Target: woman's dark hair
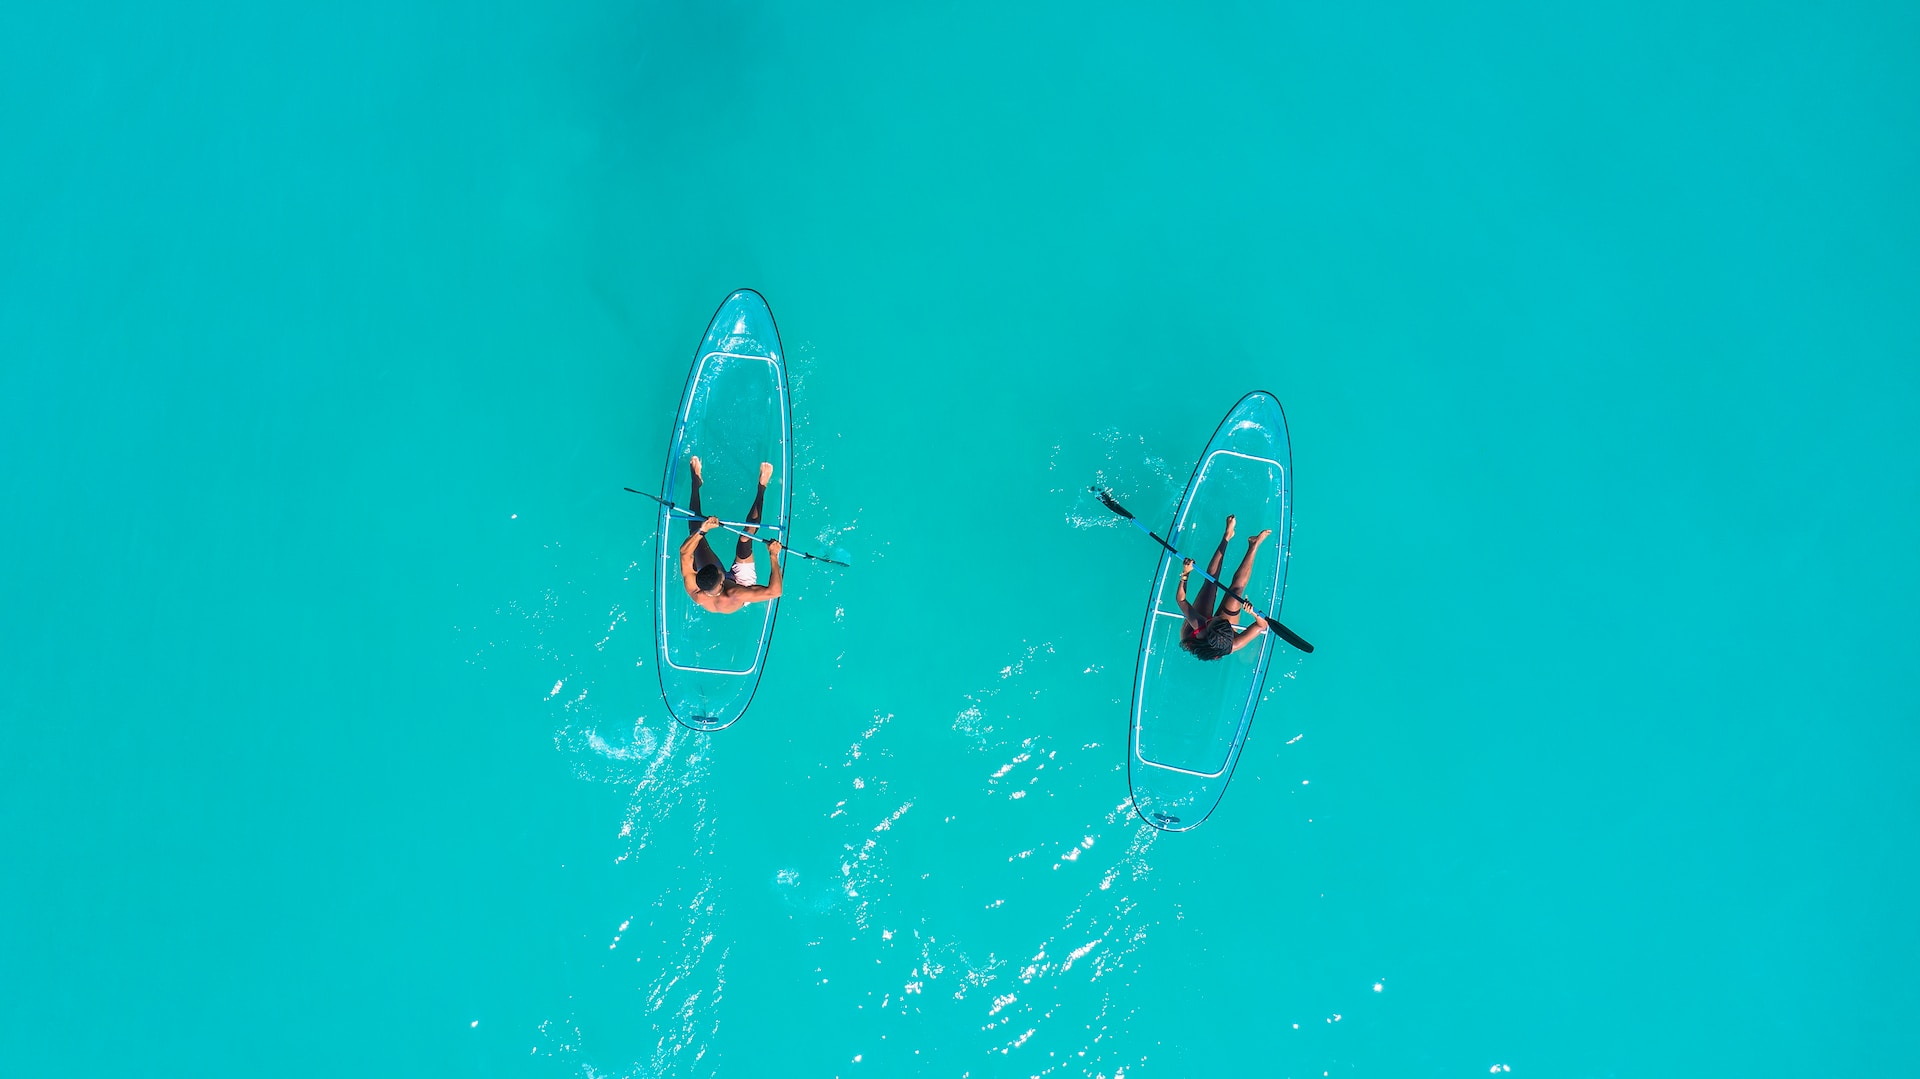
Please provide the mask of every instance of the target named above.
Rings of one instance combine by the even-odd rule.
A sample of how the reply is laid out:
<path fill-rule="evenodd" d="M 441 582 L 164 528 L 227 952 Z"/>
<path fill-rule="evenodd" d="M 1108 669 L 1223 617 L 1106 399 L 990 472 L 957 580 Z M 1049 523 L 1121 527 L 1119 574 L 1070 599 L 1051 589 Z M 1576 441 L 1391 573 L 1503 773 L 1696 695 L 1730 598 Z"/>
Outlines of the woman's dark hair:
<path fill-rule="evenodd" d="M 1216 660 L 1231 654 L 1235 638 L 1235 630 L 1232 622 L 1223 620 L 1214 622 L 1203 635 L 1197 636 L 1183 633 L 1180 646 L 1201 660 Z"/>
<path fill-rule="evenodd" d="M 700 568 L 696 574 L 696 585 L 701 591 L 710 592 L 719 586 L 724 575 L 722 570 L 718 565 L 708 564 Z"/>

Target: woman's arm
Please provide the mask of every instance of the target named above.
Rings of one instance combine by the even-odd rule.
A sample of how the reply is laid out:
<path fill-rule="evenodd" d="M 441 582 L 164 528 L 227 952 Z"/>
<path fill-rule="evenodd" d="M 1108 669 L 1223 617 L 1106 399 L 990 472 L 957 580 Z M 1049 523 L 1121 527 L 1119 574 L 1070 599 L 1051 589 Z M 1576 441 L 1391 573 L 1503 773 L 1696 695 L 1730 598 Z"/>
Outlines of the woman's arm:
<path fill-rule="evenodd" d="M 1251 625 L 1237 632 L 1231 651 L 1236 652 L 1249 643 L 1256 637 L 1266 632 L 1267 627 L 1264 620 L 1256 614 Z"/>
<path fill-rule="evenodd" d="M 1187 594 L 1187 583 L 1194 564 L 1192 559 L 1184 559 L 1175 597 L 1177 606 L 1184 617 L 1190 614 L 1190 606 Z"/>

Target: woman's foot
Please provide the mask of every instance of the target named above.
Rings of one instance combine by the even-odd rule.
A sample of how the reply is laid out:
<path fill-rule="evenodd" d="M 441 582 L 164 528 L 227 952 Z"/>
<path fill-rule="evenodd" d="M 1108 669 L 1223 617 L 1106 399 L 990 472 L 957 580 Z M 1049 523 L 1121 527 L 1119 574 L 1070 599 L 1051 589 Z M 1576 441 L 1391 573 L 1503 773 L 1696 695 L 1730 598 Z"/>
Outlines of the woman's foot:
<path fill-rule="evenodd" d="M 1268 529 L 1262 531 L 1248 540 L 1249 549 L 1256 548 L 1271 536 L 1272 529 Z"/>
<path fill-rule="evenodd" d="M 1234 538 L 1236 525 L 1236 516 L 1230 514 L 1226 518 L 1222 543 Z"/>
<path fill-rule="evenodd" d="M 693 480 L 697 483 L 703 481 L 702 470 L 702 462 L 698 456 L 694 455 L 689 457 L 689 465 Z"/>
<path fill-rule="evenodd" d="M 759 486 L 763 488 L 769 484 L 773 471 L 773 466 L 768 462 L 762 462 L 760 466 L 759 482 Z"/>

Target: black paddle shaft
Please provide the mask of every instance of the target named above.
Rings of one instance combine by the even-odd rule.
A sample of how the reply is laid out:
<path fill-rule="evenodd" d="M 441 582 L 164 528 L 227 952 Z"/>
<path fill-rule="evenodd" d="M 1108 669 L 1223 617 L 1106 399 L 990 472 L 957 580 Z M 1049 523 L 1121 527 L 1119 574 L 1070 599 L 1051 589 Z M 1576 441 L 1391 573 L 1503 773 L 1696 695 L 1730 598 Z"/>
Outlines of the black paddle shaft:
<path fill-rule="evenodd" d="M 1275 619 L 1259 612 L 1244 595 L 1205 570 L 1201 570 L 1202 575 L 1219 587 L 1262 620 L 1284 640 L 1304 653 L 1311 654 L 1314 650 L 1314 646 Z M 1188 558 L 1168 541 L 1140 523 L 1136 517 L 1122 506 L 1105 490 L 1089 487 L 1107 508 L 1130 521 L 1137 528 L 1161 545 L 1170 554 L 1183 559 Z"/>

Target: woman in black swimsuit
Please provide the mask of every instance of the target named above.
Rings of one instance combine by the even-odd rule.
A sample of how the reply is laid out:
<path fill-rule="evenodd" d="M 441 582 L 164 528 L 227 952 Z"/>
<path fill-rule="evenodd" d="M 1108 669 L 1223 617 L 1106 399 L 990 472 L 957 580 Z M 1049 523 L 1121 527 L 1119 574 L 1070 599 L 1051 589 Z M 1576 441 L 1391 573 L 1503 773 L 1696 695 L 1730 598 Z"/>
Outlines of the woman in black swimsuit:
<path fill-rule="evenodd" d="M 1241 630 L 1236 623 L 1243 606 L 1233 594 L 1224 595 L 1216 609 L 1213 602 L 1220 591 L 1214 580 L 1208 580 L 1191 605 L 1187 598 L 1187 584 L 1194 562 L 1184 558 L 1175 600 L 1184 618 L 1181 630 L 1180 646 L 1201 660 L 1216 660 L 1237 651 L 1266 629 L 1264 622 L 1256 616 L 1251 625 Z M 1231 592 L 1243 595 L 1250 578 L 1258 548 L 1271 534 L 1271 530 L 1264 530 L 1248 540 L 1246 552 L 1231 581 Z M 1235 532 L 1235 516 L 1228 515 L 1224 532 L 1206 571 L 1217 581 L 1228 544 Z"/>

